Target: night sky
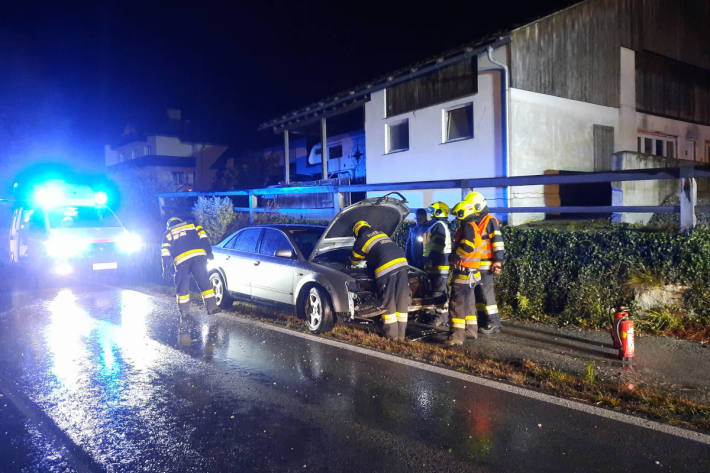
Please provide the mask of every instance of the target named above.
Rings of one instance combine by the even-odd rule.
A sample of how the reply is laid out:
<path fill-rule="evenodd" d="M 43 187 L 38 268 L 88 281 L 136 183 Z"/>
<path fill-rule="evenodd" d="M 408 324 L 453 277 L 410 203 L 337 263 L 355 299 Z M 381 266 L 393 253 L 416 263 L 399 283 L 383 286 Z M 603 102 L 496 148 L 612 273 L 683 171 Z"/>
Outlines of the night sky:
<path fill-rule="evenodd" d="M 0 17 L 0 160 L 4 182 L 15 167 L 50 158 L 100 167 L 103 163 L 103 145 L 118 139 L 127 121 L 149 122 L 169 107 L 182 109 L 183 116 L 199 126 L 207 139 L 241 148 L 258 145 L 275 137 L 255 131 L 259 124 L 281 114 L 422 59 L 575 3 L 571 0 L 550 0 L 530 2 L 427 2 L 421 7 L 419 2 L 353 2 L 333 3 L 268 1 L 222 4 L 195 2 L 180 8 L 168 1 L 161 4 L 96 3 L 74 8 L 56 4 L 3 7 Z"/>

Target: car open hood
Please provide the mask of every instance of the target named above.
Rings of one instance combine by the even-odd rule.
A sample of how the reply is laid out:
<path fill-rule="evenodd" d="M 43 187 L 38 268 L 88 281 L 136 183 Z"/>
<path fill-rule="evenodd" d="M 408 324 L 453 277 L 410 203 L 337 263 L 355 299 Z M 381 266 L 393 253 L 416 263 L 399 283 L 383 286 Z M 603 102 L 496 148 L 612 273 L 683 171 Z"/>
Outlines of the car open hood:
<path fill-rule="evenodd" d="M 355 239 L 352 229 L 355 223 L 360 220 L 365 220 L 375 229 L 391 236 L 400 224 L 409 213 L 406 199 L 400 193 L 390 193 L 382 197 L 370 198 L 358 202 L 343 209 L 335 216 L 321 236 L 309 258 L 312 259 L 319 254 L 335 248 L 350 247 L 354 244 Z M 400 198 L 392 197 L 395 194 Z"/>

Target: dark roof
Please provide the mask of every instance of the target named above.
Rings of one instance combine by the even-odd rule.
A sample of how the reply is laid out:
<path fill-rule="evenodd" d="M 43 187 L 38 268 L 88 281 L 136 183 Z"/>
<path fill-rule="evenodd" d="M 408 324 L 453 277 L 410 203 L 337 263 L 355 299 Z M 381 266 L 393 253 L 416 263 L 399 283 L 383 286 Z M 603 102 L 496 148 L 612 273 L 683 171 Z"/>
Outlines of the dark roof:
<path fill-rule="evenodd" d="M 170 156 L 148 155 L 128 160 L 108 166 L 110 170 L 114 171 L 132 168 L 138 168 L 151 166 L 166 167 L 195 167 L 196 160 L 195 157 L 182 157 Z"/>
<path fill-rule="evenodd" d="M 370 93 L 405 82 L 478 55 L 490 46 L 496 47 L 509 42 L 509 32 L 491 35 L 449 51 L 400 69 L 396 71 L 329 97 L 261 124 L 258 128 L 259 131 L 269 129 L 280 131 L 289 127 L 324 116 L 338 114 L 369 100 Z"/>

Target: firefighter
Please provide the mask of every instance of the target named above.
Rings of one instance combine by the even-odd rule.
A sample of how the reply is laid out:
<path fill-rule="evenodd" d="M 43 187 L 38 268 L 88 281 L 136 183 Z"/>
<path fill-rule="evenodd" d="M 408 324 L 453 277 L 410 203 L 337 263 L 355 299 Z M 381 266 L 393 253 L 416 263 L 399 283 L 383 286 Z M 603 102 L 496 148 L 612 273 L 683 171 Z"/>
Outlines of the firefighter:
<path fill-rule="evenodd" d="M 190 274 L 194 277 L 200 290 L 206 309 L 210 315 L 220 311 L 216 304 L 214 291 L 208 277 L 206 266 L 207 258 L 212 259 L 212 250 L 209 240 L 205 231 L 201 226 L 186 222 L 176 217 L 171 217 L 167 222 L 161 250 L 162 269 L 164 279 L 168 274 L 169 270 L 174 264 L 176 295 L 179 311 L 182 316 L 189 316 L 190 286 Z"/>
<path fill-rule="evenodd" d="M 475 222 L 482 240 L 480 269 L 481 275 L 481 283 L 476 288 L 477 313 L 480 323 L 479 331 L 484 334 L 491 335 L 500 332 L 500 319 L 495 298 L 494 283 L 494 276 L 501 273 L 504 256 L 504 242 L 499 222 L 495 217 L 490 214 L 485 198 L 479 192 L 471 192 L 466 196 L 465 200 L 472 202 L 474 207 Z"/>
<path fill-rule="evenodd" d="M 367 262 L 367 266 L 374 274 L 375 279 L 385 312 L 382 317 L 386 338 L 404 340 L 408 318 L 409 294 L 408 271 L 408 264 L 403 250 L 392 241 L 387 235 L 372 228 L 366 221 L 360 220 L 353 225 L 353 232 L 356 237 L 352 252 L 351 263 L 355 265 L 361 263 L 363 260 Z"/>
<path fill-rule="evenodd" d="M 431 289 L 434 296 L 446 292 L 449 272 L 449 259 L 451 252 L 451 233 L 448 224 L 449 208 L 447 204 L 443 202 L 434 202 L 427 208 L 427 212 L 432 214 L 433 222 L 428 228 L 424 238 L 423 254 L 427 263 L 425 269 L 429 274 L 431 285 Z"/>
<path fill-rule="evenodd" d="M 446 345 L 461 345 L 466 338 L 477 338 L 477 322 L 475 296 L 475 287 L 480 281 L 481 276 L 479 270 L 480 258 L 481 238 L 474 220 L 474 203 L 465 200 L 458 203 L 452 210 L 458 221 L 460 226 L 454 237 L 453 251 L 450 258 L 450 265 L 453 270 L 453 277 L 449 308 L 449 318 L 450 334 Z"/>

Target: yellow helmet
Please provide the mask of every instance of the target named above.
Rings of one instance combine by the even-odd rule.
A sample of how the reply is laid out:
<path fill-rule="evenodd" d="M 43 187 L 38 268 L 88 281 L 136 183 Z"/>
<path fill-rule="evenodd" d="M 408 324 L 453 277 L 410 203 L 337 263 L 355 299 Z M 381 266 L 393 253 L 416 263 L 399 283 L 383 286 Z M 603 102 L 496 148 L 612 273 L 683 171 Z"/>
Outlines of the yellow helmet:
<path fill-rule="evenodd" d="M 439 201 L 440 202 L 435 202 L 430 205 L 427 209 L 427 211 L 437 218 L 445 218 L 449 216 L 450 211 L 449 207 L 446 203 Z"/>
<path fill-rule="evenodd" d="M 487 201 L 486 200 L 481 193 L 477 192 L 469 192 L 463 200 L 469 202 L 473 205 L 474 209 L 473 213 L 476 215 L 480 214 L 487 205 Z"/>
<path fill-rule="evenodd" d="M 353 232 L 355 235 L 357 237 L 361 228 L 366 227 L 370 227 L 369 223 L 363 220 L 361 220 L 356 222 L 353 226 Z"/>
<path fill-rule="evenodd" d="M 458 203 L 453 207 L 452 212 L 458 220 L 463 220 L 472 215 L 475 214 L 474 209 L 474 204 L 467 200 L 463 200 Z"/>

